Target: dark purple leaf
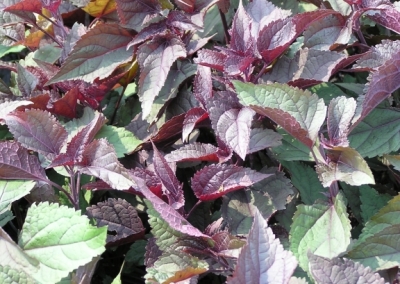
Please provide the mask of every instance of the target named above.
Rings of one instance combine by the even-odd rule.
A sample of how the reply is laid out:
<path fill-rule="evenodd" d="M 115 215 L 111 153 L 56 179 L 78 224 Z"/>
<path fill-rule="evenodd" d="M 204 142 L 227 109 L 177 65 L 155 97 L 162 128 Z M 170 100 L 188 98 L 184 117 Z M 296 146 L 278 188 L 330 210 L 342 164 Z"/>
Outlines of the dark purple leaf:
<path fill-rule="evenodd" d="M 182 137 L 182 141 L 186 141 L 190 134 L 193 130 L 195 128 L 196 124 L 208 118 L 208 113 L 202 108 L 198 107 L 190 110 L 186 113 L 185 118 L 183 124 Z"/>
<path fill-rule="evenodd" d="M 231 76 L 238 75 L 243 72 L 250 67 L 253 62 L 256 59 L 250 56 L 241 56 L 241 55 L 230 52 L 227 56 L 225 63 L 224 70 L 226 74 L 231 75 Z"/>
<path fill-rule="evenodd" d="M 4 11 L 11 12 L 17 11 L 15 12 L 22 11 L 31 12 L 39 14 L 43 13 L 42 12 L 42 4 L 40 0 L 23 0 L 18 2 L 13 5 L 7 7 Z"/>
<path fill-rule="evenodd" d="M 374 12 L 369 15 L 368 15 L 371 19 L 390 30 L 391 30 L 397 33 L 400 33 L 400 11 L 398 11 L 391 3 L 390 7 L 385 6 L 388 8 L 381 10 L 379 10 L 378 13 L 374 13 Z"/>
<path fill-rule="evenodd" d="M 189 43 L 186 44 L 187 54 L 188 56 L 192 55 L 198 51 L 208 43 L 209 41 L 213 36 L 212 34 L 212 36 L 198 39 L 191 39 Z"/>
<path fill-rule="evenodd" d="M 231 109 L 223 113 L 220 117 L 217 124 L 217 135 L 226 143 L 244 160 L 246 156 L 249 145 L 250 138 L 251 124 L 255 113 L 252 109 L 248 108 L 243 108 L 241 109 Z"/>
<path fill-rule="evenodd" d="M 270 129 L 254 128 L 255 129 L 251 129 L 250 135 L 250 139 L 248 147 L 247 154 L 253 153 L 266 148 L 278 146 L 282 144 L 281 140 L 282 136 L 278 133 Z"/>
<path fill-rule="evenodd" d="M 166 160 L 158 150 L 153 143 L 154 157 L 153 155 L 154 170 L 157 175 L 160 179 L 165 187 L 167 191 L 165 192 L 167 196 L 169 201 L 169 205 L 173 208 L 177 210 L 183 207 L 184 203 L 184 199 L 183 192 L 181 184 L 176 177 L 173 171 Z"/>
<path fill-rule="evenodd" d="M 137 212 L 133 206 L 125 200 L 121 199 L 114 199 L 110 198 L 104 202 L 100 202 L 87 208 L 86 214 L 90 217 L 96 219 L 97 227 L 108 226 L 108 231 L 114 234 L 107 234 L 107 245 L 110 246 L 119 245 L 137 240 L 143 238 L 145 233 L 145 229 L 140 218 L 139 217 Z"/>
<path fill-rule="evenodd" d="M 191 17 L 187 14 L 181 11 L 172 11 L 168 14 L 167 25 L 169 26 L 177 28 L 186 31 L 193 30 L 197 30 L 201 29 L 201 27 L 196 25 L 193 21 L 192 23 Z"/>
<path fill-rule="evenodd" d="M 0 179 L 23 179 L 34 180 L 47 181 L 47 178 L 44 169 L 41 167 L 39 159 L 34 155 L 30 155 L 26 149 L 16 142 L 4 141 L 0 143 Z"/>
<path fill-rule="evenodd" d="M 82 162 L 83 166 L 79 168 L 79 172 L 87 174 L 101 179 L 115 189 L 122 190 L 127 190 L 131 187 L 135 188 L 135 184 L 130 177 L 128 172 L 118 160 L 117 156 L 113 147 L 104 138 L 99 140 L 95 140 L 89 144 L 85 145 L 82 155 Z"/>
<path fill-rule="evenodd" d="M 145 258 L 144 263 L 148 268 L 153 267 L 154 264 L 157 260 L 162 254 L 162 251 L 161 251 L 156 243 L 156 238 L 153 237 L 153 238 L 148 239 L 148 242 L 146 246 Z"/>
<path fill-rule="evenodd" d="M 188 13 L 191 13 L 195 11 L 195 8 L 196 0 L 176 0 L 174 1 L 178 8 Z"/>
<path fill-rule="evenodd" d="M 131 46 L 138 45 L 152 38 L 156 35 L 159 35 L 164 33 L 167 31 L 166 20 L 164 20 L 159 22 L 151 24 L 140 31 L 127 46 L 127 48 L 130 48 Z"/>
<path fill-rule="evenodd" d="M 143 180 L 137 177 L 131 176 L 137 184 L 139 189 L 143 194 L 151 203 L 154 208 L 162 217 L 169 225 L 173 229 L 187 235 L 197 237 L 202 237 L 208 240 L 212 238 L 202 233 L 194 227 L 183 217 L 174 209 L 158 197 L 148 188 Z"/>
<path fill-rule="evenodd" d="M 61 55 L 61 61 L 64 62 L 76 44 L 77 42 L 87 31 L 86 27 L 83 24 L 75 22 L 71 29 L 70 29 L 66 39 L 63 45 Z"/>
<path fill-rule="evenodd" d="M 87 146 L 94 138 L 97 133 L 100 129 L 105 123 L 106 119 L 104 115 L 98 112 L 96 112 L 94 117 L 92 121 L 86 126 L 77 133 L 68 144 L 65 153 L 62 153 L 57 156 L 49 167 L 54 167 L 62 165 L 73 165 L 82 163 L 86 163 L 83 160 L 83 152 Z"/>
<path fill-rule="evenodd" d="M 160 3 L 156 0 L 137 0 L 133 1 L 129 0 L 116 0 L 118 16 L 122 24 L 137 31 L 139 31 L 156 18 L 159 17 L 162 10 Z"/>
<path fill-rule="evenodd" d="M 178 38 L 170 34 L 162 36 L 157 35 L 150 41 L 140 46 L 138 50 L 137 58 L 141 69 L 139 81 L 139 90 L 138 94 L 139 98 L 142 103 L 142 108 L 143 118 L 146 118 L 150 113 L 153 102 L 165 83 L 169 71 L 173 63 L 180 57 L 186 57 L 186 48 L 179 38 Z"/>
<path fill-rule="evenodd" d="M 213 165 L 207 166 L 196 172 L 192 179 L 191 185 L 196 196 L 203 201 L 212 200 L 222 196 L 229 192 L 251 186 L 251 185 L 268 177 L 269 175 L 256 172 L 248 168 L 238 167 L 239 166 L 218 164 L 219 165 Z"/>
<path fill-rule="evenodd" d="M 33 92 L 36 88 L 39 82 L 38 78 L 25 68 L 21 66 L 21 65 L 17 63 L 17 67 L 18 75 L 17 79 L 18 87 L 24 97 L 30 97 L 33 93 Z"/>
<path fill-rule="evenodd" d="M 193 90 L 193 94 L 199 102 L 200 103 L 201 103 L 203 107 L 206 107 L 208 99 L 212 97 L 212 87 L 211 72 L 210 67 L 199 65 L 198 64 L 197 73 L 195 76 Z"/>
<path fill-rule="evenodd" d="M 269 228 L 267 223 L 258 211 L 256 212 L 253 225 L 248 236 L 247 243 L 241 250 L 233 276 L 228 278 L 227 284 L 235 284 L 252 283 L 256 280 L 257 282 L 261 281 L 266 284 L 279 283 L 288 283 L 297 265 L 296 259 L 291 252 L 285 250 L 278 239 L 276 239 L 271 229 Z"/>
<path fill-rule="evenodd" d="M 59 153 L 67 137 L 67 133 L 63 126 L 56 120 L 56 118 L 49 113 L 41 110 L 31 109 L 33 110 L 27 110 L 23 112 L 14 112 L 13 114 L 9 114 L 6 118 L 6 122 L 15 139 L 26 148 L 40 153 L 44 155 L 52 154 L 55 155 Z"/>
<path fill-rule="evenodd" d="M 219 162 L 218 148 L 210 144 L 204 144 L 196 142 L 184 146 L 176 150 L 165 156 L 166 162 L 177 162 L 196 161 L 200 161 Z"/>
<path fill-rule="evenodd" d="M 370 50 L 358 59 L 356 63 L 351 68 L 362 71 L 371 71 L 378 68 L 390 59 L 397 53 L 400 52 L 400 40 L 395 41 L 383 40 L 381 44 L 377 44 L 376 46 L 372 46 Z"/>
<path fill-rule="evenodd" d="M 144 119 L 142 117 L 141 112 L 134 117 L 134 118 L 126 127 L 126 129 L 132 132 L 138 138 L 143 141 L 147 141 L 156 133 L 157 129 L 156 124 L 151 127 L 149 123 Z"/>
<path fill-rule="evenodd" d="M 212 126 L 215 132 L 217 132 L 217 126 L 219 119 L 223 113 L 231 109 L 241 109 L 242 105 L 240 104 L 236 94 L 230 91 L 222 91 L 217 93 L 211 98 L 207 102 L 207 107 Z"/>
<path fill-rule="evenodd" d="M 183 127 L 183 123 L 185 116 L 185 114 L 181 114 L 172 118 L 162 125 L 162 126 L 158 131 L 156 135 L 152 138 L 153 143 L 165 142 L 169 140 L 176 140 L 181 136 L 181 132 Z"/>
<path fill-rule="evenodd" d="M 222 53 L 216 51 L 203 49 L 197 53 L 198 57 L 193 60 L 200 65 L 206 66 L 215 69 L 219 71 L 223 71 L 224 69 L 225 62 L 226 58 L 226 55 Z"/>
<path fill-rule="evenodd" d="M 254 40 L 252 36 L 250 31 L 251 27 L 251 19 L 245 10 L 241 2 L 240 1 L 238 9 L 233 20 L 231 35 L 230 48 L 244 55 L 244 54 L 249 55 L 253 54 Z"/>

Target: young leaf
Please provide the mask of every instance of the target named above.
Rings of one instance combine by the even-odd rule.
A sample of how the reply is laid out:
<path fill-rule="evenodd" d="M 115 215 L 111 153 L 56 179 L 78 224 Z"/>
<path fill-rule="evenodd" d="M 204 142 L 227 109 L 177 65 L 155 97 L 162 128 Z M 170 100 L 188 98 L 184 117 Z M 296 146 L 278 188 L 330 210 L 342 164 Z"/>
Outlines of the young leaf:
<path fill-rule="evenodd" d="M 252 283 L 256 282 L 261 283 L 288 283 L 297 265 L 296 259 L 291 252 L 283 249 L 283 247 L 278 239 L 276 239 L 271 229 L 260 213 L 256 211 L 253 225 L 247 239 L 247 243 L 241 250 L 233 276 L 228 278 L 227 284 L 231 284 Z"/>
<path fill-rule="evenodd" d="M 49 283 L 55 283 L 59 281 L 74 269 L 91 261 L 92 257 L 99 255 L 106 249 L 104 248 L 107 231 L 106 227 L 102 228 L 96 228 L 89 224 L 89 220 L 86 216 L 81 216 L 79 211 L 56 204 L 50 204 L 46 202 L 37 205 L 33 204 L 28 210 L 24 225 L 21 232 L 18 243 L 27 255 L 36 259 L 40 262 L 42 275 Z"/>
<path fill-rule="evenodd" d="M 56 120 L 56 118 L 49 113 L 41 110 L 31 109 L 33 110 L 27 110 L 23 112 L 14 112 L 13 114 L 9 114 L 6 118 L 6 122 L 15 139 L 22 145 L 28 149 L 39 152 L 44 155 L 50 154 L 55 155 L 59 154 L 62 147 L 67 137 L 67 133 L 63 126 Z"/>
<path fill-rule="evenodd" d="M 251 186 L 253 184 L 266 178 L 271 175 L 259 173 L 250 169 L 231 165 L 217 164 L 219 165 L 212 165 L 205 167 L 196 173 L 193 177 L 191 183 L 195 195 L 201 200 L 205 201 L 215 199 L 224 195 L 228 192 Z"/>
<path fill-rule="evenodd" d="M 245 10 L 241 2 L 240 1 L 238 9 L 233 20 L 231 33 L 232 33 L 230 44 L 230 48 L 240 53 L 240 54 L 244 54 L 249 55 L 253 53 L 254 40 L 250 32 L 251 23 L 251 19 Z"/>
<path fill-rule="evenodd" d="M 118 160 L 114 149 L 104 138 L 99 140 L 95 140 L 91 143 L 85 146 L 82 155 L 82 160 L 84 164 L 79 168 L 79 172 L 94 176 L 101 179 L 115 189 L 120 190 L 126 190 L 136 185 L 130 178 L 128 172 Z"/>
<path fill-rule="evenodd" d="M 346 251 L 347 247 L 350 243 L 350 232 L 351 228 L 350 221 L 347 216 L 346 205 L 343 196 L 339 193 L 334 199 L 333 205 L 317 201 L 313 206 L 305 205 L 301 205 L 297 206 L 290 232 L 290 249 L 296 257 L 299 262 L 300 267 L 309 273 L 309 261 L 307 255 L 308 251 L 320 256 L 331 258 L 335 257 Z"/>
<path fill-rule="evenodd" d="M 310 253 L 308 255 L 310 263 L 310 272 L 317 284 L 318 283 L 330 284 L 343 283 L 357 283 L 363 280 L 363 283 L 378 284 L 384 284 L 385 280 L 377 273 L 373 273 L 369 267 L 365 267 L 360 264 L 348 259 L 333 258 L 333 259 L 326 258 Z"/>
<path fill-rule="evenodd" d="M 110 198 L 104 202 L 100 202 L 87 208 L 87 215 L 92 218 L 95 218 L 97 223 L 97 227 L 107 226 L 109 232 L 116 232 L 116 235 L 107 234 L 107 245 L 118 245 L 131 242 L 144 237 L 145 229 L 140 218 L 139 217 L 137 212 L 133 206 L 125 200 L 121 199 L 112 199 Z"/>
<path fill-rule="evenodd" d="M 189 144 L 182 147 L 177 150 L 173 151 L 165 156 L 166 162 L 175 162 L 196 161 L 200 161 L 219 162 L 218 152 L 218 148 L 210 144 L 204 144 L 195 142 L 190 144 Z"/>
<path fill-rule="evenodd" d="M 12 202 L 21 198 L 28 194 L 34 187 L 36 183 L 33 181 L 25 181 L 15 180 L 11 181 L 7 180 L 0 180 L 0 214 L 4 212 L 10 206 Z"/>
<path fill-rule="evenodd" d="M 260 114 L 267 116 L 281 126 L 288 132 L 307 146 L 311 148 L 316 140 L 319 130 L 325 119 L 326 113 L 326 107 L 323 100 L 312 94 L 308 91 L 304 91 L 299 89 L 280 84 L 256 85 L 249 83 L 243 83 L 235 80 L 233 83 L 238 93 L 238 96 L 242 104 L 249 106 L 254 110 Z"/>
<path fill-rule="evenodd" d="M 184 206 L 184 199 L 183 192 L 181 184 L 176 177 L 174 172 L 171 168 L 166 160 L 157 149 L 153 143 L 154 156 L 153 154 L 154 171 L 160 179 L 167 190 L 166 194 L 168 198 L 171 207 L 177 210 Z"/>
<path fill-rule="evenodd" d="M 0 143 L 0 178 L 5 179 L 22 179 L 35 180 L 48 181 L 44 169 L 41 167 L 40 162 L 37 156 L 29 154 L 27 149 L 23 147 L 17 142 L 4 141 Z"/>
<path fill-rule="evenodd" d="M 333 181 L 343 181 L 351 185 L 375 184 L 374 177 L 366 162 L 356 150 L 348 147 L 335 147 L 327 152 L 328 160 L 328 164 L 318 164 L 316 169 L 320 179 L 324 187 L 329 187 Z"/>
<path fill-rule="evenodd" d="M 143 118 L 146 118 L 150 113 L 153 102 L 155 98 L 161 90 L 167 78 L 168 73 L 173 63 L 180 57 L 186 57 L 186 50 L 180 39 L 172 35 L 156 35 L 152 40 L 140 46 L 137 57 L 140 67 L 139 90 L 138 95 L 142 104 Z"/>
<path fill-rule="evenodd" d="M 95 78 L 103 79 L 111 75 L 118 66 L 131 60 L 132 56 L 132 49 L 126 49 L 126 46 L 132 38 L 129 32 L 114 24 L 101 24 L 95 26 L 91 29 L 78 40 L 73 50 L 57 74 L 45 84 L 48 85 L 66 80 L 77 79 L 81 79 L 87 82 L 94 82 Z"/>

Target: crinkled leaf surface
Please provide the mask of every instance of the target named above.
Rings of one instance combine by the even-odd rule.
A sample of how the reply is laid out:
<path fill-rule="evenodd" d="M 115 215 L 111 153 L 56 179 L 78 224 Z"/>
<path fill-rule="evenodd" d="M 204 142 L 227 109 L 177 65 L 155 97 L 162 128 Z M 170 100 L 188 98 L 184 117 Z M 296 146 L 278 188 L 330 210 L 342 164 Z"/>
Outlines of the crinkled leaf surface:
<path fill-rule="evenodd" d="M 363 265 L 353 261 L 349 259 L 333 258 L 333 259 L 326 258 L 309 253 L 308 257 L 310 262 L 310 272 L 317 283 L 331 284 L 342 283 L 359 283 L 380 284 L 384 284 L 385 280 L 377 273 L 373 273 L 369 267 L 364 267 Z"/>
<path fill-rule="evenodd" d="M 6 118 L 6 122 L 15 139 L 22 145 L 28 149 L 38 152 L 45 155 L 50 154 L 55 155 L 59 153 L 67 137 L 67 133 L 63 126 L 49 112 L 33 109 L 31 110 L 22 111 L 9 114 Z"/>
<path fill-rule="evenodd" d="M 93 82 L 96 78 L 103 79 L 109 76 L 118 66 L 131 60 L 133 54 L 132 49 L 125 49 L 132 38 L 130 33 L 117 25 L 113 24 L 97 24 L 79 39 L 58 73 L 52 79 L 46 83 L 47 85 L 58 82 L 74 79 L 81 79 L 87 82 Z"/>
<path fill-rule="evenodd" d="M 26 254 L 38 260 L 41 265 L 41 277 L 55 283 L 60 280 L 73 270 L 91 261 L 92 257 L 99 255 L 105 250 L 104 246 L 107 232 L 106 228 L 97 228 L 89 224 L 89 220 L 86 216 L 81 216 L 79 211 L 56 204 L 50 204 L 46 202 L 36 205 L 32 205 L 28 210 L 24 225 L 19 238 L 19 244 Z"/>
<path fill-rule="evenodd" d="M 241 2 L 240 2 L 232 24 L 232 29 L 231 33 L 232 33 L 230 44 L 230 48 L 243 54 L 253 53 L 253 48 L 254 40 L 250 33 L 251 19 L 245 10 Z"/>
<path fill-rule="evenodd" d="M 307 272 L 309 271 L 309 262 L 307 254 L 309 250 L 316 255 L 325 257 L 332 258 L 346 251 L 347 247 L 350 243 L 350 232 L 351 228 L 350 221 L 347 216 L 347 210 L 344 198 L 340 192 L 334 199 L 334 204 L 329 204 L 325 202 L 318 201 L 312 205 L 301 205 L 297 206 L 290 232 L 290 249 L 296 257 L 299 262 L 300 267 Z"/>
<path fill-rule="evenodd" d="M 335 147 L 327 151 L 328 160 L 328 164 L 318 164 L 316 167 L 317 172 L 324 187 L 328 187 L 335 181 L 343 181 L 351 185 L 375 184 L 374 177 L 367 163 L 356 150 L 348 147 Z"/>
<path fill-rule="evenodd" d="M 191 185 L 194 192 L 199 199 L 204 201 L 208 200 L 212 200 L 224 195 L 228 192 L 247 187 L 269 176 L 270 175 L 259 173 L 250 169 L 233 165 L 219 164 L 217 165 L 213 165 L 207 166 L 196 172 L 192 179 Z"/>
<path fill-rule="evenodd" d="M 263 149 L 273 147 L 279 146 L 283 143 L 281 142 L 282 136 L 278 133 L 276 132 L 271 129 L 253 128 L 250 133 L 250 137 L 249 144 L 247 152 L 247 154 L 253 153 Z"/>
<path fill-rule="evenodd" d="M 400 40 L 394 41 L 386 40 L 382 40 L 382 43 L 376 45 L 371 47 L 370 50 L 357 60 L 355 64 L 352 67 L 352 69 L 364 70 L 369 71 L 378 68 L 393 57 L 396 53 L 400 52 Z"/>
<path fill-rule="evenodd" d="M 36 183 L 34 181 L 6 180 L 0 180 L 0 213 L 2 213 L 10 206 L 12 202 L 21 198 L 29 193 L 34 187 Z"/>
<path fill-rule="evenodd" d="M 139 91 L 138 94 L 139 98 L 142 103 L 142 108 L 143 118 L 146 118 L 150 113 L 153 102 L 155 98 L 161 90 L 164 85 L 168 75 L 168 73 L 173 63 L 180 57 L 186 57 L 186 50 L 181 40 L 173 35 L 156 35 L 152 40 L 141 45 L 138 51 L 137 59 L 140 65 Z"/>
<path fill-rule="evenodd" d="M 121 242 L 130 242 L 144 236 L 145 230 L 136 210 L 130 203 L 123 199 L 114 199 L 110 198 L 104 202 L 100 202 L 87 208 L 87 215 L 92 218 L 96 219 L 98 228 L 99 227 L 107 226 L 109 232 L 116 232 L 116 235 L 107 234 L 107 244 L 121 244 Z"/>
<path fill-rule="evenodd" d="M 235 80 L 233 83 L 238 93 L 238 96 L 242 104 L 249 106 L 257 112 L 268 117 L 284 128 L 288 132 L 307 146 L 311 148 L 316 140 L 319 130 L 325 119 L 326 113 L 326 107 L 323 100 L 312 94 L 308 91 L 304 91 L 299 89 L 280 84 L 256 85 L 249 83 L 243 83 Z"/>
<path fill-rule="evenodd" d="M 359 190 L 360 194 L 360 199 L 361 203 L 360 207 L 361 211 L 361 216 L 364 222 L 365 223 L 382 208 L 388 203 L 388 201 L 392 199 L 392 196 L 391 196 L 387 194 L 379 193 L 374 189 L 368 186 L 364 186 Z"/>
<path fill-rule="evenodd" d="M 193 94 L 196 98 L 202 105 L 204 108 L 207 104 L 207 100 L 212 97 L 212 87 L 211 71 L 210 67 L 205 66 L 201 65 L 198 65 L 198 66 L 193 85 Z M 207 51 L 203 49 L 202 49 L 197 53 L 199 54 L 203 51 Z M 222 61 L 221 64 L 223 64 Z"/>
<path fill-rule="evenodd" d="M 135 149 L 143 142 L 136 137 L 133 133 L 121 127 L 117 127 L 109 125 L 104 125 L 97 133 L 94 137 L 98 139 L 101 138 L 106 138 L 110 144 L 112 144 L 116 152 L 118 158 L 121 158 L 125 156 L 125 154 L 130 154 L 135 151 Z"/>
<path fill-rule="evenodd" d="M 30 155 L 26 149 L 16 142 L 6 141 L 0 142 L 0 178 L 5 179 L 23 179 L 48 181 L 44 170 L 41 166 L 38 157 L 34 155 Z"/>
<path fill-rule="evenodd" d="M 0 264 L 0 279 L 1 283 L 13 283 L 30 284 L 34 284 L 36 283 L 35 279 L 25 272 L 17 269 L 14 268 L 16 267 L 5 266 L 1 266 Z"/>
<path fill-rule="evenodd" d="M 218 148 L 210 144 L 206 144 L 195 142 L 184 146 L 166 155 L 165 158 L 167 162 L 175 162 L 196 161 L 200 161 L 219 162 L 218 152 Z"/>
<path fill-rule="evenodd" d="M 159 1 L 155 0 L 140 0 L 136 1 L 124 0 L 116 0 L 117 5 L 117 9 L 120 20 L 122 24 L 130 28 L 140 31 L 149 22 L 156 17 L 162 11 Z"/>
<path fill-rule="evenodd" d="M 85 164 L 79 168 L 80 172 L 99 178 L 114 188 L 120 190 L 126 190 L 135 185 L 135 184 L 130 178 L 128 172 L 118 160 L 117 156 L 113 147 L 104 139 L 95 140 L 84 148 L 82 156 Z"/>
<path fill-rule="evenodd" d="M 292 275 L 297 265 L 296 259 L 291 252 L 284 249 L 279 240 L 275 236 L 264 219 L 260 212 L 256 211 L 253 225 L 247 239 L 247 243 L 241 250 L 233 276 L 228 279 L 227 284 L 258 283 L 287 283 Z"/>

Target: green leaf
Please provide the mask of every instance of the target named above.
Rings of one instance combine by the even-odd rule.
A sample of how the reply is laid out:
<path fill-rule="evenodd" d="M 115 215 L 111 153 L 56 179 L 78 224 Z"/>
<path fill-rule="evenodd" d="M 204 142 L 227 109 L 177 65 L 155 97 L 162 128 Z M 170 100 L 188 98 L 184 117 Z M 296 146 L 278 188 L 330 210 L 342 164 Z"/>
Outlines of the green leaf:
<path fill-rule="evenodd" d="M 33 284 L 38 283 L 28 275 L 24 271 L 18 270 L 9 266 L 0 266 L 0 282 L 3 283 L 8 283 L 29 284 Z"/>
<path fill-rule="evenodd" d="M 105 249 L 104 247 L 107 234 L 107 227 L 97 228 L 89 224 L 89 219 L 85 216 L 81 216 L 80 212 L 70 208 L 56 204 L 45 203 L 33 204 L 28 211 L 26 218 L 19 240 L 19 244 L 26 254 L 38 260 L 41 264 L 41 274 L 49 281 L 55 283 L 60 280 L 73 270 L 91 261 L 92 258 L 102 253 Z"/>
<path fill-rule="evenodd" d="M 350 241 L 350 234 L 351 226 L 346 211 L 346 204 L 342 194 L 340 192 L 334 200 L 334 204 L 329 204 L 324 202 L 318 201 L 313 205 L 299 205 L 293 219 L 293 223 L 290 232 L 290 247 L 299 262 L 300 267 L 309 273 L 309 263 L 307 254 L 309 250 L 316 255 L 331 258 L 335 257 L 346 251 Z"/>
<path fill-rule="evenodd" d="M 98 139 L 102 138 L 106 138 L 110 144 L 112 144 L 115 149 L 118 158 L 122 158 L 126 154 L 130 154 L 143 142 L 135 137 L 133 133 L 129 131 L 122 127 L 117 127 L 108 125 L 104 125 L 94 137 Z"/>
<path fill-rule="evenodd" d="M 345 96 L 346 94 L 338 87 L 335 84 L 327 82 L 325 82 L 308 88 L 309 91 L 318 95 L 318 97 L 323 99 L 326 105 L 329 105 L 330 101 L 334 98 L 341 96 Z"/>
<path fill-rule="evenodd" d="M 14 219 L 14 217 L 11 211 L 9 210 L 6 211 L 0 214 L 0 227 L 2 227 L 7 224 L 7 223 L 13 219 Z"/>
<path fill-rule="evenodd" d="M 28 194 L 34 187 L 37 182 L 29 180 L 28 181 L 24 180 L 0 180 L 0 213 L 4 213 L 5 209 L 9 207 L 13 201 L 17 200 Z"/>
<path fill-rule="evenodd" d="M 400 112 L 398 109 L 388 108 L 376 108 L 368 116 L 364 118 L 350 134 L 348 138 L 350 143 L 350 147 L 355 149 L 364 157 L 373 157 L 384 154 L 387 154 L 391 152 L 396 151 L 400 148 Z"/>
<path fill-rule="evenodd" d="M 132 39 L 131 34 L 126 30 L 115 24 L 103 24 L 101 25 L 96 25 L 79 39 L 58 73 L 45 84 L 48 85 L 66 80 L 79 79 L 89 82 L 93 82 L 96 78 L 103 79 L 109 76 L 118 66 L 131 60 L 133 53 L 131 48 L 127 50 L 126 46 Z"/>
<path fill-rule="evenodd" d="M 307 205 L 312 205 L 317 199 L 326 200 L 327 198 L 323 193 L 328 191 L 322 185 L 315 171 L 310 167 L 300 162 L 281 162 L 284 167 L 289 171 L 293 185 L 297 188 L 300 193 L 301 200 Z"/>
<path fill-rule="evenodd" d="M 18 53 L 24 50 L 26 47 L 22 45 L 12 46 L 10 46 L 0 45 L 0 58 L 10 53 Z"/>
<path fill-rule="evenodd" d="M 393 166 L 395 170 L 400 171 L 400 155 L 384 155 L 383 157 Z"/>
<path fill-rule="evenodd" d="M 296 139 L 281 128 L 278 128 L 277 131 L 282 137 L 282 145 L 275 147 L 271 149 L 276 156 L 279 161 L 312 161 L 313 159 L 310 149 L 298 140 Z"/>
<path fill-rule="evenodd" d="M 327 109 L 322 99 L 319 99 L 317 95 L 311 93 L 311 92 L 286 85 L 277 83 L 265 85 L 255 85 L 251 83 L 245 83 L 238 81 L 233 81 L 241 103 L 246 106 L 249 106 L 257 112 L 268 117 L 278 124 L 294 137 L 311 149 L 318 135 L 319 130 L 325 119 Z"/>
<path fill-rule="evenodd" d="M 327 155 L 330 160 L 328 164 L 323 164 L 321 163 L 316 166 L 316 169 L 323 186 L 328 187 L 335 181 L 343 181 L 351 185 L 375 184 L 374 177 L 366 162 L 356 150 L 348 147 L 335 147 L 332 149 L 327 151 Z"/>
<path fill-rule="evenodd" d="M 381 194 L 379 193 L 374 189 L 368 186 L 363 186 L 361 189 L 360 187 L 361 214 L 363 221 L 366 222 L 383 207 L 387 204 L 388 201 L 392 199 L 392 196 L 391 196 L 387 194 Z"/>

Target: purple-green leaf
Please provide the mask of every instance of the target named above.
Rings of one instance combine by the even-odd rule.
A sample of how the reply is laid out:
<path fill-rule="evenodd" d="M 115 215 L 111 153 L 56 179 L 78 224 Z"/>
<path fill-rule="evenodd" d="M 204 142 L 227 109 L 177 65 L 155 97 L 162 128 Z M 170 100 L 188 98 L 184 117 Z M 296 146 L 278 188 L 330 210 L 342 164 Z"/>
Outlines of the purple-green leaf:
<path fill-rule="evenodd" d="M 196 142 L 184 146 L 176 150 L 165 156 L 166 162 L 175 162 L 196 161 L 200 161 L 219 162 L 218 152 L 218 148 L 210 144 L 204 144 Z"/>
<path fill-rule="evenodd" d="M 156 0 L 138 0 L 134 1 L 128 0 L 116 0 L 117 10 L 119 18 L 122 24 L 127 27 L 139 31 L 145 27 L 150 23 L 155 20 L 159 17 L 162 10 L 160 3 Z"/>
<path fill-rule="evenodd" d="M 280 134 L 270 129 L 254 128 L 252 128 L 250 134 L 250 139 L 247 151 L 247 154 L 253 153 L 269 147 L 275 147 L 281 145 L 282 143 L 281 141 L 282 137 Z"/>

